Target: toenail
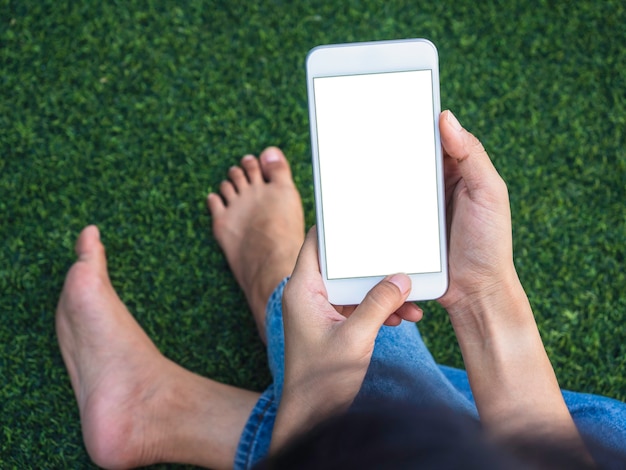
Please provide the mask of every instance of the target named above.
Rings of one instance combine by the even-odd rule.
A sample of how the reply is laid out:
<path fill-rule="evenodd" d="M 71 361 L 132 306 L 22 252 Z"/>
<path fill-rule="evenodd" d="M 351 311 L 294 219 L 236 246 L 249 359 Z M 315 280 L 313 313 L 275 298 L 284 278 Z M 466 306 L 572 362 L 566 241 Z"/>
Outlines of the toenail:
<path fill-rule="evenodd" d="M 280 160 L 280 157 L 279 152 L 273 149 L 267 149 L 264 154 L 264 158 L 265 162 L 269 163 L 276 162 Z"/>

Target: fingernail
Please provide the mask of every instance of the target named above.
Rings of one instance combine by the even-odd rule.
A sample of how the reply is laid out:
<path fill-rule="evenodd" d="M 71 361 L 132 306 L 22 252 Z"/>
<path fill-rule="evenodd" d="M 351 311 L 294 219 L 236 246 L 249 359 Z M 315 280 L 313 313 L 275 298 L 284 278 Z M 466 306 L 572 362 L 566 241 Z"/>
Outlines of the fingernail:
<path fill-rule="evenodd" d="M 453 113 L 449 110 L 448 111 L 446 119 L 450 124 L 456 131 L 461 131 L 462 127 L 460 123 Z"/>
<path fill-rule="evenodd" d="M 403 274 L 396 274 L 386 279 L 395 285 L 399 288 L 400 292 L 404 294 L 404 293 L 408 292 L 411 288 L 411 280 L 407 275 Z"/>

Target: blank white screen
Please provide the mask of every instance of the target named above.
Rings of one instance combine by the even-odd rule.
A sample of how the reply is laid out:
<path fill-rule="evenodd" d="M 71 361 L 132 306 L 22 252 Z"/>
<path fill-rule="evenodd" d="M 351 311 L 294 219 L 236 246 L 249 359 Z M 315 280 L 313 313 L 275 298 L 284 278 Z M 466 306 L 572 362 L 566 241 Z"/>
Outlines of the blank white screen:
<path fill-rule="evenodd" d="M 441 272 L 436 177 L 435 136 L 433 112 L 431 70 L 315 78 L 314 83 L 321 193 L 328 279 L 377 276 L 399 272 L 412 273 Z"/>

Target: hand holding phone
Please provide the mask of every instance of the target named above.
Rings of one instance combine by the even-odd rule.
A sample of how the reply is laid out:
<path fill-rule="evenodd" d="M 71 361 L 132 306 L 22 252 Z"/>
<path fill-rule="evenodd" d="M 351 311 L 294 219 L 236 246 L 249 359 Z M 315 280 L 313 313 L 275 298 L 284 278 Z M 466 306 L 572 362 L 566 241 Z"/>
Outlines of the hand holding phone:
<path fill-rule="evenodd" d="M 445 292 L 447 285 L 447 269 L 442 157 L 438 125 L 440 111 L 438 61 L 435 45 L 423 39 L 323 46 L 312 49 L 307 58 L 307 78 L 318 230 L 320 265 L 330 302 L 340 305 L 358 304 L 374 285 L 387 275 L 402 272 L 410 276 L 414 285 L 408 300 L 436 299 Z"/>

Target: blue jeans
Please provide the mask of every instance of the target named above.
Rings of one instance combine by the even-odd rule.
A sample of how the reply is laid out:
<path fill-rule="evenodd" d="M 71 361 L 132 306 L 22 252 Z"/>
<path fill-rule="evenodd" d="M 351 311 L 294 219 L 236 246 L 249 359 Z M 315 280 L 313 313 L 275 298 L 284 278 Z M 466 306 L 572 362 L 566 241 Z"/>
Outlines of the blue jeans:
<path fill-rule="evenodd" d="M 377 337 L 371 363 L 356 401 L 372 396 L 382 396 L 400 399 L 424 406 L 440 404 L 478 418 L 477 412 L 466 372 L 462 370 L 438 365 L 426 347 L 415 324 L 404 322 L 396 327 L 382 327 Z M 276 412 L 281 397 L 284 378 L 284 336 L 282 318 L 282 294 L 287 278 L 274 291 L 268 303 L 266 321 L 268 362 L 274 382 L 263 392 L 251 414 L 241 436 L 234 462 L 234 469 L 248 469 L 268 454 Z M 582 435 L 610 449 L 626 454 L 626 404 L 616 400 L 595 395 L 563 391 L 563 396 L 572 416 Z"/>

